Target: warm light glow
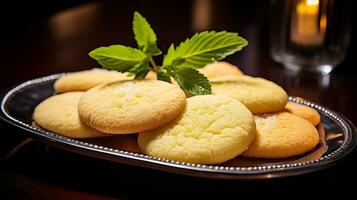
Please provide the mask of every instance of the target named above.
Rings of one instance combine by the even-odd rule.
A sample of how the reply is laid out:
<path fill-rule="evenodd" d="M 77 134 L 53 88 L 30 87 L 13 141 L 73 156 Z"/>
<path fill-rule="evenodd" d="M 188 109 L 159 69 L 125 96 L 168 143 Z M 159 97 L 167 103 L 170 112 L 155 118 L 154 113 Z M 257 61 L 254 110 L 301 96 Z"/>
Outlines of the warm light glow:
<path fill-rule="evenodd" d="M 322 15 L 320 21 L 320 31 L 324 33 L 326 29 L 327 25 L 327 16 L 326 15 Z"/>
<path fill-rule="evenodd" d="M 205 30 L 210 29 L 210 27 L 212 19 L 212 8 L 213 4 L 212 0 L 195 0 L 193 4 L 193 12 L 192 17 L 193 15 L 192 23 L 192 27 L 194 31 L 201 31 Z"/>
<path fill-rule="evenodd" d="M 327 22 L 326 14 L 324 13 L 321 14 L 321 18 L 319 15 L 320 11 L 320 0 L 301 0 L 297 2 L 296 11 L 293 16 L 292 28 L 292 32 L 291 39 L 297 44 L 307 46 L 315 46 L 319 45 L 323 43 Z"/>
<path fill-rule="evenodd" d="M 306 4 L 309 6 L 314 6 L 319 4 L 319 0 L 306 0 Z"/>
<path fill-rule="evenodd" d="M 300 1 L 302 2 L 298 3 L 297 8 L 296 7 L 298 13 L 303 14 L 310 14 L 314 15 L 318 14 L 319 6 L 319 0 L 307 0 L 305 1 Z"/>
<path fill-rule="evenodd" d="M 75 35 L 85 30 L 89 30 L 93 28 L 93 22 L 95 22 L 96 17 L 98 14 L 100 8 L 98 3 L 93 2 L 69 9 L 60 12 L 50 19 L 51 31 L 54 37 L 58 40 L 63 41 L 69 38 L 71 38 Z"/>

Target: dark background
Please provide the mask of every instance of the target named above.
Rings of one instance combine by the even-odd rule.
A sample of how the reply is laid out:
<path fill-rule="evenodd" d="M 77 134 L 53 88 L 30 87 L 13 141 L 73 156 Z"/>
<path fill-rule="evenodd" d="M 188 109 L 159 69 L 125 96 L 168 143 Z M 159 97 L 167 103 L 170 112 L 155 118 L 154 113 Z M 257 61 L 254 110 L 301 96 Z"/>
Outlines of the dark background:
<path fill-rule="evenodd" d="M 162 1 L 87 1 L 81 0 L 43 1 L 7 1 L 1 3 L 0 12 L 0 91 L 2 92 L 12 85 L 26 80 L 59 72 L 80 70 L 95 67 L 96 63 L 87 56 L 88 52 L 96 47 L 116 43 L 135 46 L 135 42 L 131 28 L 132 15 L 135 10 L 147 18 L 157 34 L 159 46 L 165 52 L 171 42 L 178 43 L 201 29 L 237 31 L 250 42 L 248 48 L 226 59 L 238 66 L 247 74 L 267 78 L 279 84 L 292 96 L 301 96 L 339 112 L 349 118 L 353 123 L 357 124 L 356 87 L 357 81 L 355 77 L 356 61 L 353 53 L 356 48 L 355 20 L 352 20 L 352 38 L 346 58 L 330 76 L 323 77 L 310 74 L 296 74 L 283 70 L 281 66 L 270 58 L 268 50 L 269 44 L 269 6 L 270 1 L 259 0 L 241 1 L 225 0 L 212 2 L 211 7 L 210 22 L 207 26 L 199 27 L 193 25 L 195 1 Z M 295 192 L 311 190 L 315 192 L 317 187 L 323 187 L 331 191 L 351 186 L 345 182 L 356 178 L 356 153 L 351 154 L 346 160 L 335 167 L 317 173 L 288 178 L 260 181 L 225 181 L 209 180 L 177 175 L 90 158 L 47 146 L 39 142 L 33 142 L 23 147 L 15 154 L 9 157 L 9 152 L 29 135 L 1 121 L 0 120 L 0 194 L 7 198 L 56 199 L 70 198 L 79 199 L 115 198 L 119 197 L 126 198 L 144 194 L 150 196 L 166 197 L 167 192 L 174 193 L 176 198 L 188 191 L 222 197 L 223 196 L 245 192 L 260 191 L 273 194 L 282 190 Z M 351 20 L 355 18 L 356 13 L 352 12 Z M 137 189 L 141 192 L 132 192 Z"/>

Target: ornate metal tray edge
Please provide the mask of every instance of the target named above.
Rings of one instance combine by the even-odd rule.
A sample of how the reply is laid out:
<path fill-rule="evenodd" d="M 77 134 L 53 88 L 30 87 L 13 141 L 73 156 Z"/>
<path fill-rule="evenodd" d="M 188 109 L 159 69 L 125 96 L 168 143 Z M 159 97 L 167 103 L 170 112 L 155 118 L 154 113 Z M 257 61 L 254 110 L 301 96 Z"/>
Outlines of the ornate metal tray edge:
<path fill-rule="evenodd" d="M 175 172 L 180 173 L 178 169 L 182 169 L 184 174 L 212 178 L 227 178 L 227 176 L 243 179 L 266 178 L 296 175 L 306 173 L 323 169 L 327 167 L 346 156 L 356 145 L 356 129 L 350 121 L 335 112 L 314 103 L 304 100 L 297 99 L 293 97 L 289 97 L 289 101 L 294 102 L 312 107 L 316 109 L 322 114 L 327 116 L 341 126 L 344 137 L 344 141 L 338 149 L 318 159 L 305 162 L 282 164 L 262 166 L 252 167 L 230 167 L 215 165 L 206 165 L 187 163 L 163 159 L 142 154 L 136 153 L 110 148 L 81 141 L 63 136 L 41 129 L 32 126 L 11 116 L 6 110 L 5 106 L 10 97 L 30 85 L 34 85 L 48 81 L 52 81 L 63 75 L 63 73 L 39 78 L 27 81 L 12 88 L 1 96 L 1 109 L 0 118 L 7 122 L 32 133 L 38 138 L 45 141 L 48 140 L 52 145 L 59 146 L 55 143 L 65 144 L 69 146 L 61 148 L 77 148 L 78 151 L 84 149 L 101 154 L 106 154 L 102 157 L 113 156 L 110 158 L 103 158 L 116 161 L 114 157 L 118 157 L 122 159 L 133 160 L 153 165 L 158 165 L 162 167 L 170 167 L 176 168 Z M 149 166 L 148 167 L 170 172 L 171 170 L 158 167 Z M 208 174 L 201 174 L 201 172 L 206 172 L 211 174 L 219 175 L 213 177 Z M 142 166 L 136 162 L 131 164 Z M 189 174 L 187 170 L 196 173 Z M 89 154 L 88 152 L 83 154 Z M 97 155 L 96 157 L 101 157 Z M 131 163 L 127 161 L 126 163 Z"/>

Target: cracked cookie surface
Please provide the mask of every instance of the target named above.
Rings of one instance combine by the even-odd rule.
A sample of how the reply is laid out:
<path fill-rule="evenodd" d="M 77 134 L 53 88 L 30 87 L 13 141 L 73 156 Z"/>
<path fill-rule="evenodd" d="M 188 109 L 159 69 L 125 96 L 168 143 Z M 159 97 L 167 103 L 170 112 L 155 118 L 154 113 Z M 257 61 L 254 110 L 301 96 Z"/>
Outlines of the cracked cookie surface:
<path fill-rule="evenodd" d="M 254 138 L 255 134 L 255 124 L 251 112 L 241 103 L 235 99 L 226 96 L 216 95 L 202 95 L 188 98 L 185 111 L 176 119 L 172 122 L 156 129 L 149 131 L 139 133 L 138 143 L 143 152 L 149 155 L 167 159 L 186 162 L 204 164 L 216 164 L 224 162 L 235 157 L 247 149 Z"/>
<path fill-rule="evenodd" d="M 161 81 L 155 80 L 143 80 L 135 81 L 120 81 L 98 86 L 86 92 L 79 101 L 78 111 L 81 119 L 88 125 L 102 132 L 117 134 L 122 134 L 135 133 L 156 128 L 175 119 L 184 110 L 186 103 L 185 93 L 176 85 Z"/>

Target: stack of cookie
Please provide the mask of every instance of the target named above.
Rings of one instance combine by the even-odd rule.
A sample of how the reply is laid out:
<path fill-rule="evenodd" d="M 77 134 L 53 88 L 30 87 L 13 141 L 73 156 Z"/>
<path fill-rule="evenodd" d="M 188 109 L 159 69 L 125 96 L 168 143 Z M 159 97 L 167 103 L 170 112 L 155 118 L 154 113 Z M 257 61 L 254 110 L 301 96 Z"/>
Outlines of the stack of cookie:
<path fill-rule="evenodd" d="M 313 149 L 319 143 L 319 136 L 315 126 L 319 124 L 320 120 L 320 116 L 318 112 L 312 108 L 291 102 L 288 102 L 288 96 L 284 90 L 279 86 L 272 82 L 264 79 L 243 75 L 237 75 L 233 76 L 227 73 L 219 77 L 209 77 L 212 85 L 213 94 L 227 95 L 240 101 L 253 113 L 256 125 L 257 132 L 254 140 L 247 150 L 241 156 L 260 158 L 285 158 L 303 154 Z"/>
<path fill-rule="evenodd" d="M 212 86 L 213 95 L 203 95 L 186 98 L 185 94 L 178 85 L 156 80 L 152 73 L 146 80 L 134 80 L 122 73 L 103 70 L 93 70 L 71 73 L 62 77 L 56 81 L 54 87 L 57 94 L 41 102 L 34 111 L 34 120 L 36 124 L 46 129 L 62 135 L 74 138 L 92 138 L 126 134 L 138 134 L 138 144 L 142 153 L 162 158 L 186 162 L 204 164 L 216 164 L 225 162 L 239 155 L 250 157 L 265 158 L 283 158 L 303 154 L 315 148 L 319 141 L 318 133 L 315 127 L 319 122 L 319 114 L 313 109 L 297 104 L 287 102 L 288 97 L 285 91 L 277 85 L 267 80 L 244 75 L 237 67 L 225 62 L 218 62 L 207 66 L 199 71 L 208 77 Z"/>

